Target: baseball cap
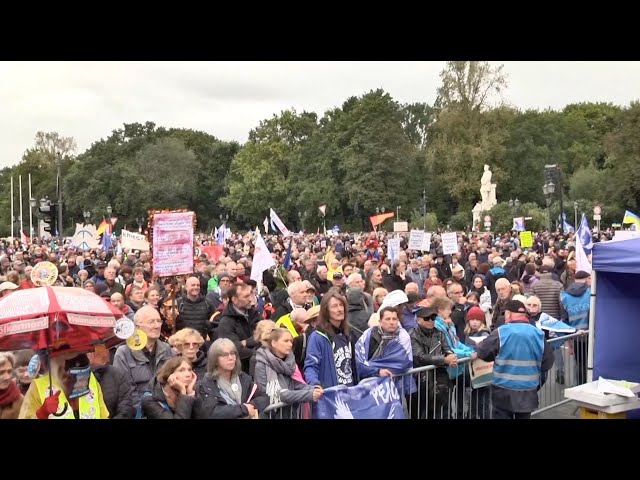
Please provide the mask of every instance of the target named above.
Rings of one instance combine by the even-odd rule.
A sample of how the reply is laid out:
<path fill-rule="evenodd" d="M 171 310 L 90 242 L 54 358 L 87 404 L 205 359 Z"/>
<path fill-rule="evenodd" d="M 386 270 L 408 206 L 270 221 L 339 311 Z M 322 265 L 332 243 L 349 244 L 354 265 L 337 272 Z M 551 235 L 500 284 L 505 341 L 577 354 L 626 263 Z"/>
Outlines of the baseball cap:
<path fill-rule="evenodd" d="M 506 303 L 505 307 L 505 311 L 509 311 L 515 313 L 521 313 L 528 314 L 524 304 L 520 301 L 516 300 L 511 300 Z"/>
<path fill-rule="evenodd" d="M 428 307 L 423 307 L 418 309 L 415 313 L 416 317 L 418 318 L 429 319 L 433 318 L 434 320 L 437 315 L 437 311 L 435 309 Z"/>
<path fill-rule="evenodd" d="M 580 280 L 588 278 L 591 276 L 588 272 L 581 270 L 582 271 L 578 271 L 575 275 L 575 279 Z"/>
<path fill-rule="evenodd" d="M 333 279 L 339 279 L 343 278 L 343 273 L 338 271 L 333 273 Z"/>

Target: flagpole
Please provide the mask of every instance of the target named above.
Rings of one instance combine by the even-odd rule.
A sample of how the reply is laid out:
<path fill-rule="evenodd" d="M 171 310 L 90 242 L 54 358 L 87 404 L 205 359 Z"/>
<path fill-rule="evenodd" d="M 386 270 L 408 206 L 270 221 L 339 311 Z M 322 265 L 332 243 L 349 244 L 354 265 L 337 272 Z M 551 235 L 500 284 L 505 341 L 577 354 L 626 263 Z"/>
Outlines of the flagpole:
<path fill-rule="evenodd" d="M 33 239 L 33 209 L 31 205 L 32 193 L 31 175 L 29 172 L 28 176 L 28 180 L 29 200 L 29 210 L 30 232 L 30 239 Z"/>
<path fill-rule="evenodd" d="M 19 210 L 20 234 L 22 239 L 23 225 L 23 209 L 22 188 L 22 175 L 19 175 L 19 197 L 20 201 Z"/>
<path fill-rule="evenodd" d="M 14 233 L 14 192 L 13 177 L 11 177 L 10 191 L 11 197 L 11 216 L 10 220 L 11 224 L 11 235 L 12 241 L 13 243 Z"/>

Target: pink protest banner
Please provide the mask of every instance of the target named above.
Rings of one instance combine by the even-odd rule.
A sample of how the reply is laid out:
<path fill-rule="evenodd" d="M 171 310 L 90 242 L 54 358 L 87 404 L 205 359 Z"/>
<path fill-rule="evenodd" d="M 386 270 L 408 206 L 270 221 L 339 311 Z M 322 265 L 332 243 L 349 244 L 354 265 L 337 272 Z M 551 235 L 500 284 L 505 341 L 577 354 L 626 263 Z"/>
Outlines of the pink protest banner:
<path fill-rule="evenodd" d="M 154 274 L 159 277 L 165 277 L 192 273 L 194 268 L 193 258 L 194 238 L 194 212 L 178 212 L 156 213 L 153 216 L 153 266 Z"/>

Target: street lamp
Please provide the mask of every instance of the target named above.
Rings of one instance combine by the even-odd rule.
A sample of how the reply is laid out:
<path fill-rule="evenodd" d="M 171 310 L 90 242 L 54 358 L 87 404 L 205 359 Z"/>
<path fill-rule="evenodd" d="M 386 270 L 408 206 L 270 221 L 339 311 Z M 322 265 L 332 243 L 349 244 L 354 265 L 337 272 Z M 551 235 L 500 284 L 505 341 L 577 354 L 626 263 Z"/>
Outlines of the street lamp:
<path fill-rule="evenodd" d="M 33 209 L 37 207 L 37 201 L 35 198 L 31 197 L 29 203 L 30 201 L 30 210 L 29 214 L 30 224 L 30 238 L 33 238 Z"/>
<path fill-rule="evenodd" d="M 579 206 L 577 201 L 574 201 L 574 221 L 575 219 L 574 227 L 574 231 L 577 231 L 578 227 L 578 206 Z"/>
<path fill-rule="evenodd" d="M 139 217 L 135 219 L 139 229 L 139 233 L 142 233 L 142 225 L 143 225 L 145 220 L 144 217 Z"/>
<path fill-rule="evenodd" d="M 302 212 L 300 211 L 298 211 L 298 215 L 300 228 L 303 232 L 304 231 L 303 216 Z"/>
<path fill-rule="evenodd" d="M 551 181 L 547 181 L 543 186 L 543 192 L 545 196 L 547 208 L 548 220 L 548 231 L 551 232 L 551 205 L 553 196 L 555 192 L 555 184 Z"/>
<path fill-rule="evenodd" d="M 224 217 L 221 213 L 219 216 L 220 221 L 222 224 L 226 224 L 226 220 L 227 222 L 229 218 L 229 214 L 224 215 Z"/>
<path fill-rule="evenodd" d="M 85 225 L 88 224 L 90 219 L 91 213 L 90 211 L 83 211 L 83 216 L 85 221 Z"/>
<path fill-rule="evenodd" d="M 511 210 L 514 215 L 518 212 L 521 204 L 519 200 L 516 197 L 515 201 L 511 199 L 510 199 L 508 203 Z"/>
<path fill-rule="evenodd" d="M 397 206 L 396 209 L 396 222 L 399 222 L 400 221 L 399 212 L 400 208 L 401 210 L 401 206 Z"/>
<path fill-rule="evenodd" d="M 385 212 L 385 207 L 376 207 L 376 213 L 378 214 L 382 213 L 383 215 Z"/>

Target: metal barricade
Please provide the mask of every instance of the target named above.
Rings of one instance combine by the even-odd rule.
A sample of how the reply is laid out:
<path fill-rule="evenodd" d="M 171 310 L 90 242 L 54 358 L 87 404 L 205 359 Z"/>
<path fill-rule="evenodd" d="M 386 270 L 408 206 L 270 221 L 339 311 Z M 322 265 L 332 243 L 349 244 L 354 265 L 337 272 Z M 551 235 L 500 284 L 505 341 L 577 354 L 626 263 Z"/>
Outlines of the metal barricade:
<path fill-rule="evenodd" d="M 531 416 L 537 415 L 571 401 L 572 400 L 563 398 L 565 389 L 587 383 L 588 334 L 576 333 L 555 338 L 551 338 L 547 341 L 553 348 L 555 360 L 552 369 L 545 373 L 545 381 L 539 392 L 539 407 Z"/>
<path fill-rule="evenodd" d="M 405 409 L 405 416 L 409 419 L 490 419 L 492 414 L 490 386 L 472 389 L 469 371 L 470 357 L 458 359 L 458 375 L 451 379 L 446 367 L 426 366 L 412 369 L 403 374 L 394 376 L 398 380 L 408 376 L 412 378 L 411 389 L 407 392 L 404 381 L 397 381 Z M 555 359 L 553 368 L 544 374 L 541 379 L 543 383 L 538 393 L 539 407 L 531 416 L 545 412 L 570 401 L 564 398 L 564 389 L 586 383 L 588 334 L 576 333 L 547 340 L 553 349 Z M 260 418 L 271 419 L 299 419 L 310 418 L 310 404 L 287 405 L 281 402 L 268 406 L 263 412 Z"/>

